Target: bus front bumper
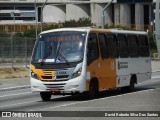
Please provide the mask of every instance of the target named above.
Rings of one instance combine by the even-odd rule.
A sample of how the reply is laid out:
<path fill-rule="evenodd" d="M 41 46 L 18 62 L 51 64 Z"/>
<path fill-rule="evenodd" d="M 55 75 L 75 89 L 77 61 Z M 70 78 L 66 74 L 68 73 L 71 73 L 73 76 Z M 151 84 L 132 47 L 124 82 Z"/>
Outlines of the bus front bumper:
<path fill-rule="evenodd" d="M 67 80 L 69 81 L 65 81 L 59 82 L 61 81 L 55 82 L 46 82 L 39 80 L 36 79 L 31 77 L 30 79 L 31 87 L 32 92 L 53 92 L 54 94 L 54 92 L 58 93 L 56 92 L 63 93 L 81 93 L 85 91 L 86 91 L 86 85 L 85 78 L 84 76 L 80 76 L 78 77 L 73 79 Z"/>

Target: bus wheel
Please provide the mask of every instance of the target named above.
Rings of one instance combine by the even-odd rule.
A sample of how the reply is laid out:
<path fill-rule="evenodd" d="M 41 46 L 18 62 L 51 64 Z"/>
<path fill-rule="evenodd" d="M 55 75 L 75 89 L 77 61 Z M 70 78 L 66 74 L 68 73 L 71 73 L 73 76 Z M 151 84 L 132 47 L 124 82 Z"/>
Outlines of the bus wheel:
<path fill-rule="evenodd" d="M 94 80 L 92 80 L 89 87 L 88 96 L 89 99 L 95 99 L 93 98 L 97 97 L 99 91 L 98 86 L 98 82 Z"/>
<path fill-rule="evenodd" d="M 133 92 L 135 88 L 135 80 L 132 78 L 131 79 L 129 88 L 128 86 L 129 92 Z"/>
<path fill-rule="evenodd" d="M 49 101 L 51 97 L 52 93 L 50 92 L 40 92 L 40 95 L 43 101 Z"/>
<path fill-rule="evenodd" d="M 122 92 L 133 92 L 135 88 L 136 79 L 133 79 L 137 77 L 131 77 L 130 84 L 129 86 L 123 87 L 121 88 Z"/>

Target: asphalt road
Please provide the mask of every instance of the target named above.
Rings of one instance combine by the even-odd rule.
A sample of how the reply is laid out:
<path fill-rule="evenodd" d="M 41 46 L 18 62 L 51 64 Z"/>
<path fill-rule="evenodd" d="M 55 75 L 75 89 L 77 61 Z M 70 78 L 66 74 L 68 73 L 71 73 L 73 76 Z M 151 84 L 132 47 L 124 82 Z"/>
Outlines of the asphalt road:
<path fill-rule="evenodd" d="M 119 90 L 101 92 L 98 98 L 93 100 L 87 100 L 83 95 L 73 96 L 52 96 L 52 97 L 51 101 L 47 102 L 42 101 L 39 95 L 39 93 L 31 93 L 31 91 L 29 88 L 17 90 L 9 91 L 0 91 L 0 111 L 160 111 L 160 74 L 159 72 L 152 74 L 152 79 L 137 85 L 135 91 L 131 93 L 123 93 Z M 159 118 L 155 118 L 153 119 L 157 119 Z M 74 118 L 77 119 L 79 118 Z"/>

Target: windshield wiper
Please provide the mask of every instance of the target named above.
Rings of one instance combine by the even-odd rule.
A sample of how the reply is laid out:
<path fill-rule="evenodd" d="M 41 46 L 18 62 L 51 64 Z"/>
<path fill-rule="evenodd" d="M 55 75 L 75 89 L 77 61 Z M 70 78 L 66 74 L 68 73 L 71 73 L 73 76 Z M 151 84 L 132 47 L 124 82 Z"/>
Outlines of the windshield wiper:
<path fill-rule="evenodd" d="M 59 52 L 60 54 L 63 58 L 67 64 L 67 65 L 71 65 L 70 64 L 63 53 L 62 53 L 60 49 L 61 47 L 62 41 L 60 41 L 57 52 L 56 53 L 55 61 L 56 63 L 57 59 Z"/>
<path fill-rule="evenodd" d="M 59 50 L 59 52 L 65 61 L 66 61 L 67 65 L 71 65 L 70 64 L 63 53 Z"/>
<path fill-rule="evenodd" d="M 41 66 L 44 65 L 46 58 L 48 58 L 52 52 L 52 44 L 49 48 L 49 50 L 48 54 L 47 54 L 43 57 L 41 62 Z"/>

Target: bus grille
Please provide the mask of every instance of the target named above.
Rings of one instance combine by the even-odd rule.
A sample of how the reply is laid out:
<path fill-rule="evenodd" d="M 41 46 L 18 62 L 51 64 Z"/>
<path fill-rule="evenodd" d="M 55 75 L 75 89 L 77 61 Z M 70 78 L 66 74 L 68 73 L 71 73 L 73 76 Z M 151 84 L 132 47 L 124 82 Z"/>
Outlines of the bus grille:
<path fill-rule="evenodd" d="M 58 78 L 56 79 L 65 79 L 69 77 L 69 75 L 61 75 L 56 77 Z"/>
<path fill-rule="evenodd" d="M 56 89 L 63 90 L 63 88 L 65 85 L 65 83 L 60 83 L 62 84 L 44 84 L 47 89 L 55 88 Z"/>
<path fill-rule="evenodd" d="M 56 80 L 53 80 L 53 74 L 54 76 L 53 70 L 45 70 L 44 68 L 43 72 L 43 76 L 41 76 L 42 80 L 48 82 L 54 82 L 67 81 L 69 80 L 69 75 L 58 75 L 56 76 Z"/>
<path fill-rule="evenodd" d="M 43 80 L 44 79 L 51 80 L 52 78 L 52 76 L 41 76 Z"/>
<path fill-rule="evenodd" d="M 43 70 L 44 76 L 52 76 L 53 74 L 53 70 Z"/>
<path fill-rule="evenodd" d="M 69 78 L 69 75 L 63 75 L 59 76 L 56 76 L 56 80 L 52 80 L 53 78 L 53 76 L 42 76 L 40 77 L 44 80 L 43 81 L 49 82 L 53 82 L 64 81 L 68 81 L 69 80 L 68 76 Z"/>

